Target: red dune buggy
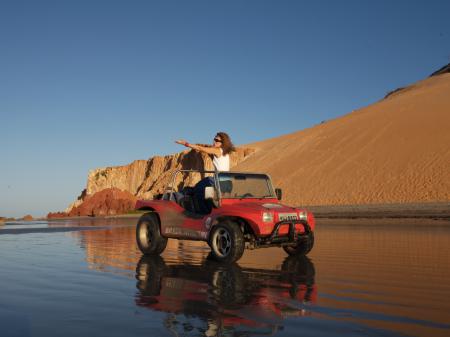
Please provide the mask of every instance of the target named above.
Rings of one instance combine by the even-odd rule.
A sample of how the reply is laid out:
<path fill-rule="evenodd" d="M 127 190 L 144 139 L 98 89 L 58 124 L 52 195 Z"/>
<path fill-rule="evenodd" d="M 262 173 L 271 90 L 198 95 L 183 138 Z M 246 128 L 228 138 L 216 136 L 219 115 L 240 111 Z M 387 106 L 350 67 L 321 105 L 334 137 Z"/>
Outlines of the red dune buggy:
<path fill-rule="evenodd" d="M 305 255 L 313 248 L 315 220 L 313 214 L 305 210 L 280 204 L 282 189 L 273 189 L 269 175 L 257 173 L 203 171 L 193 170 L 177 170 L 172 176 L 171 182 L 159 200 L 139 200 L 136 205 L 137 210 L 149 211 L 141 216 L 137 224 L 136 234 L 137 244 L 144 255 L 161 254 L 165 249 L 168 238 L 187 240 L 200 240 L 208 243 L 215 259 L 222 262 L 234 262 L 241 258 L 245 248 L 251 249 L 278 246 L 283 248 L 289 255 Z M 203 175 L 208 174 L 212 175 L 212 185 L 205 188 L 200 201 L 192 186 L 184 186 L 185 178 L 175 187 L 176 177 L 179 173 L 186 177 L 191 174 Z M 211 209 L 205 214 L 200 202 L 207 202 Z"/>

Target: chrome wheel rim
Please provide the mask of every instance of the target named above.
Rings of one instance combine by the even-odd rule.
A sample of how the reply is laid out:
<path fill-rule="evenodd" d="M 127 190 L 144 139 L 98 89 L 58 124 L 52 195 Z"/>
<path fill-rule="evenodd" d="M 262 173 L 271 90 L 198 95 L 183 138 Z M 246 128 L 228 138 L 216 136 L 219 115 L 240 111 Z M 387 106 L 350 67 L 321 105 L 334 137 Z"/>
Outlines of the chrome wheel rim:
<path fill-rule="evenodd" d="M 230 234 L 227 230 L 223 228 L 219 228 L 215 233 L 213 240 L 214 251 L 216 252 L 218 256 L 223 257 L 224 257 L 228 256 L 231 250 L 231 236 Z"/>

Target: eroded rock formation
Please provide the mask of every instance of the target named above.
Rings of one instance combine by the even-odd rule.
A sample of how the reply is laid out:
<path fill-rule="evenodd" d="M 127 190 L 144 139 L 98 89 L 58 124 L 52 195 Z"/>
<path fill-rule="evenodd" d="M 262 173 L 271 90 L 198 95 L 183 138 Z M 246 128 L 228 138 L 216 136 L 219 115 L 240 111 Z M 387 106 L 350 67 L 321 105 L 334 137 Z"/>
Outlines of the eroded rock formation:
<path fill-rule="evenodd" d="M 133 209 L 136 199 L 150 199 L 163 192 L 175 171 L 181 169 L 198 169 L 213 170 L 212 162 L 209 156 L 195 151 L 185 151 L 171 155 L 153 157 L 148 160 L 137 160 L 128 165 L 94 169 L 89 172 L 87 185 L 77 200 L 66 209 L 65 213 L 70 216 L 91 215 L 107 215 L 120 214 Z M 241 162 L 255 150 L 248 148 L 238 148 L 231 156 L 231 167 Z M 177 175 L 176 186 L 191 183 L 182 175 Z M 49 214 L 48 217 L 62 217 L 64 213 Z M 189 179 L 196 179 L 201 178 L 190 175 Z"/>
<path fill-rule="evenodd" d="M 108 188 L 91 195 L 86 196 L 85 200 L 78 206 L 73 208 L 68 214 L 70 216 L 100 216 L 121 214 L 125 213 L 134 208 L 137 199 L 134 195 L 127 191 L 123 191 L 116 188 Z"/>

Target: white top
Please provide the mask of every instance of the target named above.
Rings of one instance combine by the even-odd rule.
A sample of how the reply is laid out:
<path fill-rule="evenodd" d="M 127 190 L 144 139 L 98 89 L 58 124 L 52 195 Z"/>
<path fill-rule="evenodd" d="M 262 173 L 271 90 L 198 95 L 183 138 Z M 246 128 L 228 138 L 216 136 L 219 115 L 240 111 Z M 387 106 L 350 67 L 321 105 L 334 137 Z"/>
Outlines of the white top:
<path fill-rule="evenodd" d="M 220 149 L 222 154 L 220 157 L 218 157 L 214 155 L 213 158 L 213 164 L 216 171 L 229 171 L 230 169 L 230 159 L 229 154 L 223 155 L 223 150 L 222 148 Z"/>

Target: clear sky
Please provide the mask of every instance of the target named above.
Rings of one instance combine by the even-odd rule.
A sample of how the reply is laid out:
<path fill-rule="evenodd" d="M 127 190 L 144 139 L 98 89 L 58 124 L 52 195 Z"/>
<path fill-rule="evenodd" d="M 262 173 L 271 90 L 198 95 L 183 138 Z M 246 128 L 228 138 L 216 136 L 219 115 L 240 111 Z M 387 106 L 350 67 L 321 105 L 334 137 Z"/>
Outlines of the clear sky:
<path fill-rule="evenodd" d="M 391 90 L 424 78 L 450 61 L 450 1 L 264 1 L 260 0 L 248 1 L 14 1 L 0 0 L 0 216 L 46 215 L 50 211 L 64 210 L 85 187 L 88 171 L 94 168 L 127 164 L 134 160 L 183 151 L 173 140 L 184 138 L 191 142 L 209 143 L 219 129 L 228 132 L 236 144 L 245 144 L 300 130 L 375 102 Z"/>

